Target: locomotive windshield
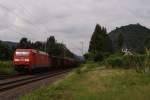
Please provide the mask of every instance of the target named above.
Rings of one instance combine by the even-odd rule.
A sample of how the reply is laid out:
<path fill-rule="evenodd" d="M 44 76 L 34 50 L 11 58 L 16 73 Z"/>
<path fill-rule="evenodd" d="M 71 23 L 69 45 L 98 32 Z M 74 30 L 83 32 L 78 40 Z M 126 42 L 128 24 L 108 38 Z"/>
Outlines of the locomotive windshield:
<path fill-rule="evenodd" d="M 29 56 L 30 52 L 16 52 L 16 54 L 15 52 L 16 56 Z"/>

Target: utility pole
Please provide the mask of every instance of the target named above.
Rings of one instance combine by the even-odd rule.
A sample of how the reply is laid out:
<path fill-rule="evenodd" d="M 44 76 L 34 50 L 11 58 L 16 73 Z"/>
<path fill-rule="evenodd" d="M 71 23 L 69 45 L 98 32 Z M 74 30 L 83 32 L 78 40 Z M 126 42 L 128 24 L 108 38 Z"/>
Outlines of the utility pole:
<path fill-rule="evenodd" d="M 84 49 L 84 42 L 83 41 L 79 42 L 81 43 L 81 51 L 83 57 Z"/>

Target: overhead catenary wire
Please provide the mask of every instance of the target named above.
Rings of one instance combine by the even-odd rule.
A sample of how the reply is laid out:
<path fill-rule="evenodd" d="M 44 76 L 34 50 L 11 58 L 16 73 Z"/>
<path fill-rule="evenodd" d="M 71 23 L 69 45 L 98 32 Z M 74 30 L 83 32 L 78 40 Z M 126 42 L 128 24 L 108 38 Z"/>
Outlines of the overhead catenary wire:
<path fill-rule="evenodd" d="M 19 18 L 20 18 L 25 21 L 28 22 L 30 22 L 26 20 L 17 14 L 18 13 L 12 12 L 12 10 L 11 9 L 1 4 L 0 3 L 0 8 L 1 8 L 6 11 L 9 12 L 14 15 L 18 17 Z M 10 27 L 12 28 L 6 29 L 9 30 L 13 31 L 18 34 L 19 34 L 24 37 L 26 37 L 26 35 L 22 32 L 17 31 L 13 28 L 15 27 Z M 13 25 L 9 23 L 8 25 Z M 31 40 L 31 37 L 29 37 L 30 38 Z M 32 38 L 32 39 L 33 39 L 34 38 Z"/>
<path fill-rule="evenodd" d="M 32 15 L 30 10 L 25 8 L 21 3 L 17 6 L 21 6 L 28 15 L 30 17 L 34 18 L 34 16 Z M 44 28 L 46 32 L 43 33 L 49 33 L 46 25 L 44 24 L 40 27 L 43 27 Z M 45 49 L 45 53 L 47 49 L 47 43 L 45 41 L 45 47 L 44 45 Z M 39 27 L 38 30 L 40 30 L 41 31 Z M 41 37 L 42 37 L 42 36 L 41 35 Z"/>
<path fill-rule="evenodd" d="M 15 12 L 11 12 L 13 11 L 9 8 L 1 4 L 0 3 L 0 8 L 1 8 L 6 11 L 11 13 L 12 14 L 16 16 L 25 22 L 31 25 L 33 24 L 28 20 L 20 16 L 19 15 L 19 14 Z M 11 30 L 21 35 L 21 36 L 26 37 L 26 36 L 23 32 L 19 32 L 11 28 L 12 29 L 9 28 L 8 30 Z M 40 28 L 37 28 L 35 31 L 39 32 L 37 30 L 41 29 Z M 28 36 L 29 39 L 34 40 L 33 38 L 29 37 Z M 28 34 L 32 35 L 33 34 L 28 32 Z M 11 25 L 10 23 L 9 25 Z M 24 8 L 24 10 L 25 10 L 25 9 Z"/>
<path fill-rule="evenodd" d="M 27 16 L 34 18 L 34 16 L 30 13 L 32 13 L 29 9 L 25 8 L 21 3 L 17 6 L 21 6 L 19 7 L 23 8 L 26 13 L 27 14 L 29 15 Z M 44 24 L 40 26 L 43 28 L 44 28 L 46 32 L 44 33 L 49 33 L 49 32 L 46 25 Z M 36 29 L 41 29 L 39 28 L 38 28 Z M 31 22 L 31 24 L 32 24 L 32 23 Z"/>
<path fill-rule="evenodd" d="M 0 8 L 1 8 L 7 11 L 8 12 L 9 12 L 14 15 L 16 16 L 28 24 L 33 25 L 33 22 L 32 22 L 28 19 L 18 14 L 20 13 L 16 12 L 12 12 L 12 9 L 11 9 L 4 5 L 0 4 Z M 18 7 L 22 8 L 26 15 L 30 18 L 30 17 L 33 18 L 34 18 L 33 14 L 31 13 L 33 12 L 28 9 L 23 6 L 25 5 L 21 5 L 23 4 L 16 2 L 18 3 L 16 3 Z M 18 30 L 12 27 L 13 28 L 9 28 L 9 30 L 13 31 L 18 34 L 24 37 L 26 37 L 26 36 L 30 34 L 30 35 L 32 35 L 34 34 L 29 32 L 27 33 L 21 32 Z M 43 33 L 49 33 L 48 28 L 45 24 L 44 24 L 40 26 L 40 29 L 38 26 L 34 28 L 33 28 L 35 32 L 43 32 L 41 31 L 41 27 L 46 31 Z M 81 52 L 81 54 L 83 54 L 84 52 L 83 42 L 82 44 L 82 48 L 74 45 L 74 49 L 82 51 Z M 29 35 L 28 38 L 32 40 L 36 40 L 31 36 L 29 38 Z M 46 46 L 46 43 L 45 44 Z"/>

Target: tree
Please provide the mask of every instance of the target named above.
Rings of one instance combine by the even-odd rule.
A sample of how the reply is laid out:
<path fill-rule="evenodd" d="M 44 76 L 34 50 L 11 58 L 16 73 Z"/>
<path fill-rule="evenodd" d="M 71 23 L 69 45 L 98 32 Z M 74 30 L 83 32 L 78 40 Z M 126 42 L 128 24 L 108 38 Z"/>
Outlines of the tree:
<path fill-rule="evenodd" d="M 54 36 L 49 36 L 51 37 L 47 38 L 46 45 L 46 49 L 47 47 L 46 51 L 50 54 L 48 55 L 63 57 L 73 57 L 74 56 L 72 52 L 64 45 L 66 44 L 59 43 L 56 41 Z"/>
<path fill-rule="evenodd" d="M 18 47 L 23 49 L 27 49 L 32 47 L 31 42 L 32 41 L 27 41 L 29 40 L 25 37 L 23 37 L 20 41 Z"/>
<path fill-rule="evenodd" d="M 34 49 L 42 51 L 46 50 L 45 49 L 45 43 L 39 42 L 41 41 L 36 41 L 34 44 Z"/>
<path fill-rule="evenodd" d="M 124 38 L 122 34 L 120 33 L 118 36 L 118 41 L 117 39 L 118 47 L 119 51 L 122 49 L 124 41 Z"/>
<path fill-rule="evenodd" d="M 12 59 L 12 53 L 11 55 L 12 51 L 9 47 L 9 46 L 5 44 L 1 41 L 0 42 L 0 59 L 3 60 L 8 60 Z"/>
<path fill-rule="evenodd" d="M 56 41 L 54 36 L 49 36 L 51 37 L 47 38 L 46 45 L 46 51 L 51 55 L 56 55 L 56 52 L 58 52 L 56 45 Z"/>
<path fill-rule="evenodd" d="M 47 43 L 54 44 L 56 43 L 55 37 L 53 36 L 49 36 L 51 37 L 47 38 Z"/>
<path fill-rule="evenodd" d="M 107 33 L 106 28 L 102 27 L 101 26 L 97 24 L 92 36 L 91 39 L 89 47 L 89 50 L 87 51 L 92 52 L 92 55 L 94 53 L 96 58 L 99 58 L 101 60 L 98 56 L 99 55 L 108 53 L 112 53 L 112 44 L 110 39 Z M 106 55 L 101 55 L 104 56 Z"/>
<path fill-rule="evenodd" d="M 144 42 L 144 46 L 146 49 L 150 49 L 150 37 L 148 38 L 146 38 Z"/>

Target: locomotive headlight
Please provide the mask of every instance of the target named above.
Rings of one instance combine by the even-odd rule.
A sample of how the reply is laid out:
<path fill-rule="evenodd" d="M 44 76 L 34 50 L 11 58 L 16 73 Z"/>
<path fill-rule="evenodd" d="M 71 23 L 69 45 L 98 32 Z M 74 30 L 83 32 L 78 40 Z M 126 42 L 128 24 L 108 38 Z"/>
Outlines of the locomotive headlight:
<path fill-rule="evenodd" d="M 18 59 L 14 59 L 15 62 L 16 60 L 16 62 L 21 60 Z"/>
<path fill-rule="evenodd" d="M 29 59 L 25 59 L 25 62 L 29 62 L 30 60 Z"/>

